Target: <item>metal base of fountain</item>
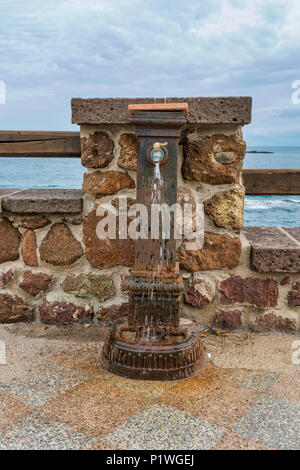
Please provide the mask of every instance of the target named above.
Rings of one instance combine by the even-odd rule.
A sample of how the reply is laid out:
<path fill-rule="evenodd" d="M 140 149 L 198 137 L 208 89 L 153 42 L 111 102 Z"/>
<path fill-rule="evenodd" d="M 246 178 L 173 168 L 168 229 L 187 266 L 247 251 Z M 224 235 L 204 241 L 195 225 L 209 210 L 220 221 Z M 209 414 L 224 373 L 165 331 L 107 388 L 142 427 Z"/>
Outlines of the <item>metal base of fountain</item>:
<path fill-rule="evenodd" d="M 204 348 L 198 337 L 196 330 L 192 326 L 164 327 L 163 326 L 150 329 L 147 327 L 136 327 L 126 324 L 122 324 L 114 327 L 105 343 L 100 357 L 101 365 L 110 372 L 120 376 L 133 379 L 152 380 L 159 380 L 163 381 L 184 379 L 200 372 L 203 367 L 205 359 L 205 353 Z"/>

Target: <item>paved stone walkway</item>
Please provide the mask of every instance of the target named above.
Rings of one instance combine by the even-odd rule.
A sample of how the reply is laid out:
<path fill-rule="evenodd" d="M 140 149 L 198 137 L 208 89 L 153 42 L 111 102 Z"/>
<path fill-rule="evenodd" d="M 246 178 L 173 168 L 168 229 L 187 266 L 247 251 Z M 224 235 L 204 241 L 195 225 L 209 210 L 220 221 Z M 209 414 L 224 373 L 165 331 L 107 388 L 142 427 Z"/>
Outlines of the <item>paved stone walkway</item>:
<path fill-rule="evenodd" d="M 78 327 L 74 336 L 74 327 L 60 330 L 39 325 L 11 325 L 0 327 L 0 339 L 6 343 L 7 365 L 0 365 L 0 449 L 188 449 L 300 449 L 300 366 L 292 363 L 293 343 L 300 339 L 297 335 L 274 334 L 254 334 L 244 333 L 219 336 L 211 335 L 203 336 L 207 351 L 212 354 L 213 363 L 209 361 L 203 374 L 186 380 L 174 382 L 148 382 L 128 380 L 114 376 L 99 368 L 98 357 L 101 344 L 94 340 L 104 334 L 96 327 Z"/>

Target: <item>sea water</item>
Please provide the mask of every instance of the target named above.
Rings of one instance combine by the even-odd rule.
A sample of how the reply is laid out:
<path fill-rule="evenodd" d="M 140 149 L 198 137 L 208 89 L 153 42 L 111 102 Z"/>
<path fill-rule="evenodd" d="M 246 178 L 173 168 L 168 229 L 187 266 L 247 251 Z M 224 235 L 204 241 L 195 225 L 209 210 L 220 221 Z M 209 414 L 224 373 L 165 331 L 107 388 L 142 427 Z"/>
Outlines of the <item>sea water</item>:
<path fill-rule="evenodd" d="M 249 226 L 283 226 L 287 227 L 300 226 L 300 196 L 246 196 L 245 201 L 245 216 L 244 225 Z M 300 147 L 261 147 L 247 147 L 247 151 L 262 151 L 275 152 L 268 154 L 261 153 L 251 154 L 247 153 L 244 162 L 244 168 L 267 168 L 265 169 L 276 168 L 300 169 Z"/>
<path fill-rule="evenodd" d="M 81 165 L 79 158 L 0 158 L 0 188 L 80 188 L 85 170 Z M 300 196 L 247 196 L 245 202 L 245 225 L 262 225 L 291 227 L 300 225 Z M 247 150 L 275 152 L 268 154 L 261 153 L 253 154 L 247 153 L 244 162 L 244 168 L 300 168 L 300 147 L 248 147 Z"/>

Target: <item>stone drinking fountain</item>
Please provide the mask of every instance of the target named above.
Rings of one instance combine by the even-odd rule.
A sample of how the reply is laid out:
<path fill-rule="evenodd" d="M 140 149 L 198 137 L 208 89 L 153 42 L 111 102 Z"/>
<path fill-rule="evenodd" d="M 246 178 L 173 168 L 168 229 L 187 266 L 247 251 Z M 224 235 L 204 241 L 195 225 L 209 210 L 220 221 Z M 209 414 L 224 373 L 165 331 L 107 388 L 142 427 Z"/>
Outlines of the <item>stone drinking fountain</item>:
<path fill-rule="evenodd" d="M 101 363 L 104 368 L 113 373 L 128 378 L 150 380 L 173 380 L 186 378 L 200 371 L 204 362 L 205 352 L 194 327 L 180 322 L 180 301 L 183 289 L 183 283 L 176 260 L 175 217 L 171 214 L 170 232 L 168 237 L 163 236 L 163 231 L 161 226 L 158 239 L 151 238 L 151 227 L 149 223 L 147 240 L 140 238 L 136 240 L 134 269 L 128 281 L 129 301 L 129 310 L 128 323 L 118 324 L 113 327 L 101 353 Z M 186 123 L 188 108 L 187 103 L 169 103 L 167 104 L 148 104 L 129 105 L 131 121 L 135 126 L 139 142 L 137 181 L 137 202 L 144 205 L 151 213 L 151 205 L 165 203 L 170 207 L 177 202 L 177 164 L 178 144 L 182 128 Z"/>

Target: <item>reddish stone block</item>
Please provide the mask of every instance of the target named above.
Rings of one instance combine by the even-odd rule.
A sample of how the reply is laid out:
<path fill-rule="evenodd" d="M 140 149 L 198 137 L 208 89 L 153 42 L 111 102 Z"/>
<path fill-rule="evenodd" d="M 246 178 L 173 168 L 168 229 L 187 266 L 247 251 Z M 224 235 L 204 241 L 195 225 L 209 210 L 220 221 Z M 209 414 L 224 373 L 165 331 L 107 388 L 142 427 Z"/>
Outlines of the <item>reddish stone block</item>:
<path fill-rule="evenodd" d="M 21 238 L 21 235 L 18 229 L 7 219 L 3 219 L 0 223 L 0 263 L 4 263 L 4 262 L 17 260 L 19 257 L 19 246 Z"/>
<path fill-rule="evenodd" d="M 241 253 L 241 242 L 239 238 L 232 238 L 226 235 L 205 232 L 204 247 L 200 250 L 187 250 L 184 244 L 181 246 L 178 252 L 178 258 L 181 268 L 193 272 L 227 268 L 231 269 L 239 264 Z"/>
<path fill-rule="evenodd" d="M 238 310 L 231 310 L 227 311 L 225 310 L 221 310 L 216 313 L 216 314 L 213 321 L 212 327 L 218 329 L 223 329 L 232 330 L 241 329 L 242 327 L 242 312 Z"/>
<path fill-rule="evenodd" d="M 46 226 L 51 223 L 50 222 L 50 221 L 44 217 L 33 217 L 31 218 L 27 218 L 22 220 L 21 224 L 23 228 L 25 228 L 33 230 L 41 228 Z"/>
<path fill-rule="evenodd" d="M 261 308 L 274 307 L 277 305 L 278 297 L 278 283 L 273 279 L 243 278 L 236 275 L 231 275 L 230 277 L 220 283 L 221 299 L 221 304 L 228 305 L 236 303 L 246 303 Z"/>
<path fill-rule="evenodd" d="M 293 284 L 292 288 L 289 292 L 287 298 L 287 302 L 289 306 L 300 306 L 300 282 L 297 282 Z"/>
<path fill-rule="evenodd" d="M 40 249 L 40 255 L 41 259 L 52 265 L 59 266 L 69 266 L 79 259 L 83 254 L 83 250 L 80 243 L 73 235 L 70 229 L 64 224 L 58 223 L 53 225 L 42 242 Z"/>
<path fill-rule="evenodd" d="M 115 194 L 124 189 L 129 189 L 135 187 L 135 183 L 131 177 L 128 174 L 112 170 L 112 171 L 97 172 L 89 173 L 84 173 L 83 189 L 84 193 L 88 193 L 92 195 L 96 198 L 99 198 L 107 195 L 111 195 Z"/>
<path fill-rule="evenodd" d="M 255 322 L 251 327 L 252 331 L 258 332 L 271 331 L 287 332 L 296 330 L 296 320 L 285 317 L 280 316 L 275 314 L 273 311 L 267 314 L 257 318 Z"/>
<path fill-rule="evenodd" d="M 251 244 L 251 256 L 250 261 L 252 270 L 260 272 L 300 272 L 300 247 L 296 240 L 294 240 L 284 231 L 277 227 L 244 227 L 243 233 Z"/>
<path fill-rule="evenodd" d="M 25 234 L 22 241 L 21 250 L 24 263 L 28 266 L 35 267 L 33 266 L 38 266 L 37 247 L 36 236 L 33 230 L 28 230 Z"/>
<path fill-rule="evenodd" d="M 281 280 L 280 285 L 287 285 L 290 281 L 290 277 L 288 276 L 286 276 Z"/>
<path fill-rule="evenodd" d="M 40 313 L 41 321 L 46 324 L 59 325 L 78 324 L 90 322 L 92 319 L 93 308 L 89 306 L 81 307 L 83 306 L 78 306 L 72 303 L 61 302 L 57 301 L 51 302 L 45 300 L 39 309 Z"/>
<path fill-rule="evenodd" d="M 53 279 L 53 276 L 42 272 L 35 273 L 30 271 L 24 273 L 23 279 L 20 283 L 20 288 L 30 295 L 36 297 L 39 293 L 48 291 L 48 290 Z"/>
<path fill-rule="evenodd" d="M 202 308 L 206 306 L 211 303 L 214 297 L 214 291 L 212 286 L 210 282 L 198 279 L 190 281 L 189 287 L 185 295 L 185 302 L 190 304 L 196 307 Z"/>
<path fill-rule="evenodd" d="M 36 237 L 34 232 L 32 231 L 34 230 L 27 230 L 27 231 L 24 236 L 22 242 L 21 250 L 23 258 L 24 263 L 28 266 L 38 266 L 39 262 L 38 263 L 37 250 Z"/>
<path fill-rule="evenodd" d="M 6 272 L 0 274 L 0 289 L 4 289 L 8 287 L 14 276 L 14 271 L 12 270 L 10 270 Z"/>
<path fill-rule="evenodd" d="M 118 232 L 118 218 L 117 221 L 116 239 L 100 239 L 96 233 L 97 225 L 103 218 L 102 216 L 96 216 L 97 206 L 95 206 L 94 210 L 88 215 L 84 223 L 84 243 L 86 247 L 86 255 L 88 260 L 92 267 L 100 269 L 105 269 L 117 266 L 124 266 L 133 267 L 135 256 L 135 241 L 129 238 L 125 239 L 119 239 Z"/>

